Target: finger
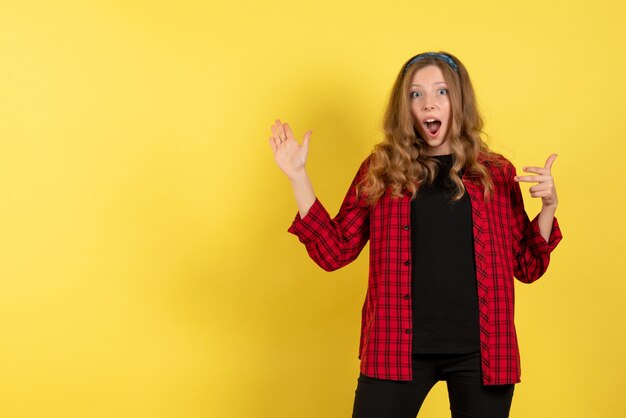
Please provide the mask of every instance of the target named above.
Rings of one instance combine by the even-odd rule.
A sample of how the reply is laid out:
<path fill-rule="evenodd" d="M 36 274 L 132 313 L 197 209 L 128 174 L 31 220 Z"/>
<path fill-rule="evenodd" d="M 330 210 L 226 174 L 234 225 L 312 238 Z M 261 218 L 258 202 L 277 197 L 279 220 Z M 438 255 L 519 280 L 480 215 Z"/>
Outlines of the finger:
<path fill-rule="evenodd" d="M 522 171 L 527 173 L 544 174 L 550 174 L 550 170 L 546 168 L 542 167 L 539 167 L 531 166 L 529 167 L 524 167 L 523 166 Z"/>
<path fill-rule="evenodd" d="M 281 126 L 280 120 L 277 119 L 272 127 L 272 130 L 273 134 L 278 141 L 281 142 L 283 138 L 280 133 L 279 128 L 280 124 Z"/>
<path fill-rule="evenodd" d="M 281 145 L 280 144 L 282 141 L 282 139 L 278 132 L 278 131 L 275 125 L 274 124 L 271 128 L 273 136 L 275 140 L 277 145 Z"/>
<path fill-rule="evenodd" d="M 269 138 L 269 143 L 273 153 L 275 153 L 277 149 L 278 148 L 275 140 L 273 136 Z"/>
<path fill-rule="evenodd" d="M 551 184 L 539 184 L 529 188 L 529 191 L 532 193 L 547 191 L 551 191 L 553 188 Z"/>
<path fill-rule="evenodd" d="M 279 135 L 282 140 L 286 140 L 285 130 L 284 129 L 283 124 L 278 118 L 276 121 L 276 128 Z"/>
<path fill-rule="evenodd" d="M 514 179 L 519 182 L 545 182 L 551 180 L 552 178 L 551 176 L 543 175 L 534 175 L 532 176 L 516 176 Z"/>
<path fill-rule="evenodd" d="M 292 130 L 288 124 L 289 123 L 285 123 L 284 125 L 285 137 L 288 139 L 295 139 L 295 137 Z"/>
<path fill-rule="evenodd" d="M 545 166 L 545 168 L 550 169 L 551 169 L 552 166 L 554 162 L 558 155 L 554 153 L 550 155 L 546 161 Z"/>
<path fill-rule="evenodd" d="M 309 145 L 311 134 L 312 136 L 312 130 L 310 130 L 305 133 L 303 143 L 302 145 L 305 151 L 305 153 L 308 152 Z"/>

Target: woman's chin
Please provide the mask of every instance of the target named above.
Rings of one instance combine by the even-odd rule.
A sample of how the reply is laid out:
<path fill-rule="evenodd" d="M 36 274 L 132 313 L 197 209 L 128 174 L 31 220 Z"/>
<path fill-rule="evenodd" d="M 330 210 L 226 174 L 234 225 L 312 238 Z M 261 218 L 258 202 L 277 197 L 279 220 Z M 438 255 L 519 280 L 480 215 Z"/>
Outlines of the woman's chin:
<path fill-rule="evenodd" d="M 437 138 L 428 138 L 424 141 L 426 142 L 426 155 L 441 155 L 450 154 L 451 152 L 450 146 L 448 141 L 444 137 L 443 139 Z"/>

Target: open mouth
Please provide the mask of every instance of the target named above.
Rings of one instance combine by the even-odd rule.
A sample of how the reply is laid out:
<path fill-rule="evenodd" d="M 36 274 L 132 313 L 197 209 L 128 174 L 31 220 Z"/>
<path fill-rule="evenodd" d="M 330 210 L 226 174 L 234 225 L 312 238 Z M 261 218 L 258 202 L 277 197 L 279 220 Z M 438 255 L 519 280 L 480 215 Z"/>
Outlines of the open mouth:
<path fill-rule="evenodd" d="M 424 121 L 424 125 L 426 129 L 432 136 L 436 136 L 436 135 L 440 129 L 441 125 L 441 121 L 440 121 L 436 119 L 432 118 Z"/>

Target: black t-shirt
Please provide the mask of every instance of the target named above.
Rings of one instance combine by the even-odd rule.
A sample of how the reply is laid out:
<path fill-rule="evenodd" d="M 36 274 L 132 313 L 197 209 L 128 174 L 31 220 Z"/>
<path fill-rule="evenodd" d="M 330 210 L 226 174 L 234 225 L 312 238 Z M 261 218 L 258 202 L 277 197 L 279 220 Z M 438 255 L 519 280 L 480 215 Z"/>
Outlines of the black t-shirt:
<path fill-rule="evenodd" d="M 461 200 L 451 201 L 455 188 L 448 175 L 453 163 L 452 155 L 432 157 L 440 162 L 436 179 L 433 184 L 420 186 L 416 197 L 411 204 L 411 242 L 413 262 L 413 280 L 412 284 L 413 302 L 413 353 L 466 353 L 479 349 L 479 316 L 474 254 L 472 213 L 470 199 L 466 191 Z"/>

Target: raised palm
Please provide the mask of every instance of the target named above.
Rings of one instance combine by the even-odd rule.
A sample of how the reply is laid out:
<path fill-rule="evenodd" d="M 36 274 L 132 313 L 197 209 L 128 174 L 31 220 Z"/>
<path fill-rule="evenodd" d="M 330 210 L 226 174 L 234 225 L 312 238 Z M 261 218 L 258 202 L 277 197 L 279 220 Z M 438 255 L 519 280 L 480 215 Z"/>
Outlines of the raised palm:
<path fill-rule="evenodd" d="M 309 146 L 309 140 L 312 132 L 308 130 L 304 137 L 302 144 L 298 143 L 295 138 L 293 132 L 287 123 L 283 123 L 279 120 L 276 120 L 275 124 L 271 126 L 272 136 L 268 139 L 276 162 L 280 169 L 292 180 L 305 173 L 305 167 Z"/>

